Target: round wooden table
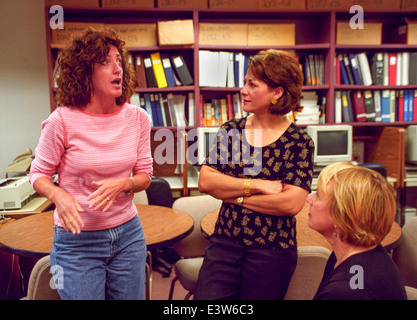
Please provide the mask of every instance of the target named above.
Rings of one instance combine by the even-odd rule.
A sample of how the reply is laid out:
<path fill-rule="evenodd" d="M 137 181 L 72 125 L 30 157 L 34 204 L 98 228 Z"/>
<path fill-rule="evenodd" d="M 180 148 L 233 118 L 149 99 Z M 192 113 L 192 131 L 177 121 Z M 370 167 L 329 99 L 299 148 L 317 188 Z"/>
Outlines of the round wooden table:
<path fill-rule="evenodd" d="M 22 256 L 33 258 L 40 258 L 49 254 L 52 246 L 53 230 L 54 221 L 52 211 L 42 213 L 36 214 L 14 221 L 3 226 L 0 230 L 0 247 L 3 246 L 8 252 Z M 139 215 L 144 231 L 147 246 L 149 250 L 180 240 L 192 232 L 194 222 L 191 216 L 183 212 L 166 207 L 150 205 L 137 205 Z"/>
<path fill-rule="evenodd" d="M 308 226 L 308 218 L 309 204 L 306 203 L 303 209 L 296 216 L 296 222 L 297 242 L 298 246 L 320 246 L 325 247 L 332 251 L 332 247 L 322 235 Z M 381 244 L 389 251 L 398 246 L 401 240 L 401 227 L 394 221 L 390 232 L 384 239 Z M 201 230 L 205 235 L 210 236 L 214 231 L 216 221 L 219 213 L 219 209 L 216 209 L 204 216 L 201 222 Z"/>

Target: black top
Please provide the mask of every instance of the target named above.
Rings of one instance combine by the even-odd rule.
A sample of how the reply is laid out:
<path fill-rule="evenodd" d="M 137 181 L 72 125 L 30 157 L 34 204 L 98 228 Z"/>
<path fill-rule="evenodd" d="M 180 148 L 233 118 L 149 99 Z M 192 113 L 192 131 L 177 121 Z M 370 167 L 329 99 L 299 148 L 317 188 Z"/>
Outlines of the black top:
<path fill-rule="evenodd" d="M 380 245 L 374 249 L 354 255 L 343 262 L 335 269 L 336 259 L 334 252 L 330 256 L 325 269 L 322 281 L 314 298 L 316 300 L 406 300 L 407 298 L 402 279 L 398 270 L 387 251 Z"/>
<path fill-rule="evenodd" d="M 310 192 L 313 170 L 313 163 L 314 143 L 307 133 L 292 123 L 282 135 L 274 142 L 264 147 L 255 148 L 246 141 L 244 130 L 246 122 L 246 118 L 231 120 L 222 125 L 215 142 L 210 149 L 206 164 L 224 174 L 241 178 L 245 177 L 272 180 L 280 180 L 284 183 L 302 187 Z M 296 246 L 296 219 L 292 216 L 276 216 L 250 210 L 238 205 L 223 203 L 219 215 L 213 234 L 233 241 L 241 245 L 265 248 L 287 248 Z"/>

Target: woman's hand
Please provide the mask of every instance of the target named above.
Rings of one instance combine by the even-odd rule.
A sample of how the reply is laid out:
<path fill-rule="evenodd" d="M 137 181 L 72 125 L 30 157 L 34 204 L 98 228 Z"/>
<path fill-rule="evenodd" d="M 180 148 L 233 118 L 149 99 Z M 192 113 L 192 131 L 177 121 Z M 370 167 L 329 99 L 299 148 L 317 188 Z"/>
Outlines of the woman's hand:
<path fill-rule="evenodd" d="M 57 210 L 58 216 L 65 231 L 70 231 L 74 234 L 79 234 L 84 226 L 84 224 L 78 212 L 86 212 L 81 207 L 74 197 L 65 191 L 60 188 L 57 188 L 54 193 L 54 195 L 51 200 L 53 201 L 55 205 Z"/>
<path fill-rule="evenodd" d="M 120 193 L 130 189 L 132 183 L 130 178 L 120 178 L 116 179 L 111 179 L 99 181 L 93 181 L 93 185 L 98 188 L 94 193 L 90 194 L 87 200 L 94 200 L 90 203 L 89 207 L 97 210 L 104 207 L 103 212 L 105 212 L 111 207 L 113 203 Z"/>

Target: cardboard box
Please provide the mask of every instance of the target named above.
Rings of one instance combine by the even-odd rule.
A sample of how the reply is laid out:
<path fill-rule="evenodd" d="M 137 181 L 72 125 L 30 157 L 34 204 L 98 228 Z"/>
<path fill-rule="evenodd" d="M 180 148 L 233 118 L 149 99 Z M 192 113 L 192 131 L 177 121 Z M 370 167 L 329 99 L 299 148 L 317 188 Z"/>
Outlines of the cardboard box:
<path fill-rule="evenodd" d="M 172 8 L 191 9 L 207 9 L 208 7 L 208 0 L 158 0 L 157 7 L 160 8 Z"/>
<path fill-rule="evenodd" d="M 324 0 L 307 0 L 307 10 L 316 10 L 325 11 L 330 10 L 341 11 L 345 11 L 349 12 L 350 7 L 353 5 L 352 0 L 342 0 L 338 1 Z"/>
<path fill-rule="evenodd" d="M 153 9 L 154 7 L 154 0 L 101 0 L 103 9 L 104 8 L 118 8 L 137 9 Z"/>
<path fill-rule="evenodd" d="M 258 1 L 254 0 L 209 0 L 209 8 L 212 9 L 226 9 L 230 8 L 237 9 L 258 9 Z"/>
<path fill-rule="evenodd" d="M 90 23 L 68 22 L 64 22 L 64 29 L 51 29 L 51 48 L 64 48 L 69 42 L 71 38 L 74 34 L 83 32 L 86 28 L 90 26 L 98 30 L 104 30 L 104 23 Z"/>
<path fill-rule="evenodd" d="M 417 9 L 417 1 L 415 0 L 402 0 L 401 3 L 401 9 L 405 11 L 416 11 Z"/>
<path fill-rule="evenodd" d="M 258 8 L 262 10 L 269 9 L 290 10 L 305 10 L 306 8 L 306 0 L 293 0 L 289 1 L 275 0 L 258 0 Z"/>
<path fill-rule="evenodd" d="M 228 45 L 245 46 L 247 45 L 248 31 L 248 24 L 236 23 L 224 24 L 226 23 L 199 23 L 199 45 Z"/>
<path fill-rule="evenodd" d="M 159 45 L 187 45 L 194 44 L 194 29 L 193 20 L 185 20 L 163 21 L 158 21 L 158 30 L 157 32 Z"/>
<path fill-rule="evenodd" d="M 99 6 L 99 0 L 45 0 L 45 6 L 59 5 L 63 7 L 64 8 L 98 8 Z"/>
<path fill-rule="evenodd" d="M 391 11 L 400 10 L 401 6 L 401 0 L 354 0 L 352 4 L 353 5 L 361 5 L 365 12 L 366 11 Z"/>
<path fill-rule="evenodd" d="M 364 22 L 364 29 L 352 29 L 349 22 L 337 22 L 337 27 L 336 44 L 355 45 L 380 45 L 382 41 L 382 23 L 374 23 Z"/>
<path fill-rule="evenodd" d="M 145 24 L 106 24 L 106 27 L 112 28 L 117 32 L 121 39 L 125 41 L 125 47 L 150 47 L 157 46 L 156 23 L 147 23 Z"/>
<path fill-rule="evenodd" d="M 288 24 L 248 24 L 248 46 L 264 46 L 295 45 L 295 24 L 292 23 Z"/>
<path fill-rule="evenodd" d="M 409 22 L 408 24 L 400 26 L 397 28 L 393 29 L 391 35 L 391 39 L 393 43 L 406 44 L 413 45 L 417 44 L 417 22 Z"/>

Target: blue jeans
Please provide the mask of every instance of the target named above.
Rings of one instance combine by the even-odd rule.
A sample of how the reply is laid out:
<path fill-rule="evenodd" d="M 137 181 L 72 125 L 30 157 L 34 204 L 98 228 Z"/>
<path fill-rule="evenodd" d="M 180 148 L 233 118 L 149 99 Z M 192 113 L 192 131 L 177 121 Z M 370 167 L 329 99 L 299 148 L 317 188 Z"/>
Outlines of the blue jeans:
<path fill-rule="evenodd" d="M 146 244 L 140 218 L 138 216 L 119 226 L 111 229 L 95 231 L 83 231 L 78 235 L 74 235 L 60 227 L 54 226 L 53 246 L 51 250 L 51 269 L 55 284 L 62 299 L 81 300 L 101 300 L 105 299 L 130 300 L 144 300 L 144 287 L 146 256 Z"/>

